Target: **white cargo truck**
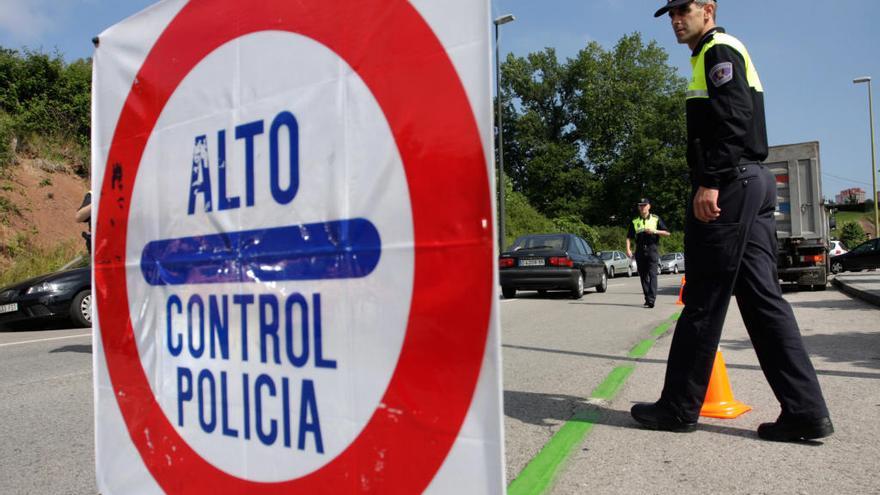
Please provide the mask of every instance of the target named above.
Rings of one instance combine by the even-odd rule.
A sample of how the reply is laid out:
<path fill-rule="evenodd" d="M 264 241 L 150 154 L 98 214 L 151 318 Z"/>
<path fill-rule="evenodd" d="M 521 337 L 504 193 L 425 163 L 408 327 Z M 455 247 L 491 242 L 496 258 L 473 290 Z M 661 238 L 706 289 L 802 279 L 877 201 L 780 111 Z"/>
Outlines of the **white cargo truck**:
<path fill-rule="evenodd" d="M 764 163 L 776 177 L 777 201 L 776 216 L 778 248 L 778 273 L 781 281 L 794 283 L 801 289 L 825 290 L 828 281 L 827 252 L 829 229 L 827 212 L 824 205 L 821 184 L 821 168 L 819 156 L 819 142 L 812 142 L 782 145 L 770 147 L 768 156 Z"/>

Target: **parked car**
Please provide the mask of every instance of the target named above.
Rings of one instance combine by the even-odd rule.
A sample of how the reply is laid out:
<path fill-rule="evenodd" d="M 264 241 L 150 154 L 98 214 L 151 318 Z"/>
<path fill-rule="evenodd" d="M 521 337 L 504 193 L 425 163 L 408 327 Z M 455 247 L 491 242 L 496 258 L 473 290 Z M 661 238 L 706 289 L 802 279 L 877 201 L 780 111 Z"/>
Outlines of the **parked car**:
<path fill-rule="evenodd" d="M 504 298 L 514 298 L 518 290 L 538 290 L 540 294 L 548 290 L 568 290 L 575 299 L 581 298 L 586 287 L 595 287 L 598 292 L 605 292 L 607 288 L 607 276 L 604 263 L 594 252 L 587 241 L 573 234 L 559 233 L 555 234 L 532 234 L 519 237 L 499 258 L 500 281 Z"/>
<path fill-rule="evenodd" d="M 676 274 L 685 271 L 685 261 L 684 254 L 679 252 L 674 253 L 669 253 L 665 254 L 660 257 L 659 268 L 660 273 L 672 273 Z"/>
<path fill-rule="evenodd" d="M 91 267 L 87 266 L 53 273 L 37 277 L 0 289 L 0 325 L 43 319 L 69 319 L 78 326 L 85 327 L 91 326 Z"/>
<path fill-rule="evenodd" d="M 874 238 L 861 244 L 850 251 L 838 256 L 834 256 L 830 258 L 830 268 L 833 273 L 838 273 L 846 271 L 860 271 L 864 269 L 873 269 L 880 268 L 880 238 Z"/>
<path fill-rule="evenodd" d="M 597 253 L 600 259 L 602 259 L 606 267 L 606 272 L 609 278 L 614 278 L 616 275 L 626 273 L 628 277 L 632 277 L 634 270 L 634 260 L 632 260 L 624 253 L 620 251 L 602 251 Z"/>
<path fill-rule="evenodd" d="M 831 240 L 829 243 L 829 251 L 828 253 L 829 257 L 844 254 L 848 252 L 843 245 L 840 240 Z"/>

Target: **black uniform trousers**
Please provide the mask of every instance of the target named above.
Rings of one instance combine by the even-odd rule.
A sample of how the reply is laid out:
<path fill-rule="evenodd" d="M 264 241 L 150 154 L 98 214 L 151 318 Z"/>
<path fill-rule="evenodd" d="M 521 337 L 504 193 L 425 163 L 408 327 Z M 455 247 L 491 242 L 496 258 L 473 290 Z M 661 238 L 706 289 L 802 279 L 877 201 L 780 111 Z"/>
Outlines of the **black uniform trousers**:
<path fill-rule="evenodd" d="M 682 420 L 697 421 L 705 396 L 730 299 L 735 294 L 740 311 L 763 372 L 782 408 L 782 417 L 794 419 L 816 419 L 829 416 L 813 366 L 806 351 L 790 305 L 783 299 L 777 276 L 776 261 L 777 244 L 774 214 L 776 203 L 775 178 L 762 164 L 737 166 L 735 178 L 722 185 L 719 191 L 720 219 L 704 224 L 693 216 L 692 201 L 689 202 L 685 235 L 685 253 L 688 266 L 687 282 L 683 295 L 685 307 L 676 326 L 668 360 L 664 386 L 659 403 L 675 412 Z"/>
<path fill-rule="evenodd" d="M 644 295 L 645 303 L 654 304 L 657 292 L 657 268 L 659 261 L 658 245 L 637 245 L 635 256 L 642 289 Z"/>

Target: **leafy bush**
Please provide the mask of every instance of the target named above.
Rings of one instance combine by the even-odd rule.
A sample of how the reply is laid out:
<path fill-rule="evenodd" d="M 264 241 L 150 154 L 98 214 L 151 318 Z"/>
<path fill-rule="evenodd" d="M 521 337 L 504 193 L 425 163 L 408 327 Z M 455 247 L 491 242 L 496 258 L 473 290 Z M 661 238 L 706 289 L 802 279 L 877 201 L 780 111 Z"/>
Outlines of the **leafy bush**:
<path fill-rule="evenodd" d="M 616 226 L 605 226 L 603 227 L 597 227 L 598 239 L 595 245 L 597 250 L 614 250 L 625 251 L 627 228 Z M 680 252 L 684 252 L 684 234 L 682 231 L 672 230 L 669 237 L 660 237 L 660 253 Z"/>
<path fill-rule="evenodd" d="M 505 202 L 506 208 L 506 214 L 505 247 L 509 246 L 518 237 L 522 235 L 534 233 L 553 232 L 557 229 L 554 223 L 531 206 L 525 196 L 512 190 L 509 180 L 507 186 Z"/>
<path fill-rule="evenodd" d="M 8 145 L 14 135 L 18 140 L 20 149 L 23 153 L 50 158 L 59 158 L 72 163 L 74 171 L 84 176 L 88 174 L 89 161 L 88 157 L 90 137 L 91 60 L 80 60 L 66 64 L 58 53 L 51 55 L 37 51 L 22 51 L 0 48 L 0 166 L 8 162 Z M 47 147 L 57 156 L 46 155 Z"/>
<path fill-rule="evenodd" d="M 15 150 L 13 148 L 13 143 L 15 139 L 14 124 L 13 119 L 6 113 L 0 110 L 0 172 L 13 163 Z"/>
<path fill-rule="evenodd" d="M 625 251 L 627 229 L 619 226 L 602 226 L 596 227 L 597 235 L 597 239 L 593 246 L 598 251 L 609 251 L 614 250 Z"/>
<path fill-rule="evenodd" d="M 669 236 L 660 238 L 660 253 L 662 254 L 674 252 L 684 252 L 684 232 L 680 231 L 671 231 Z"/>
<path fill-rule="evenodd" d="M 505 247 L 509 246 L 517 237 L 528 234 L 562 232 L 570 233 L 581 236 L 594 247 L 599 236 L 596 228 L 587 225 L 575 215 L 566 215 L 552 220 L 539 213 L 529 202 L 523 194 L 514 191 L 508 178 L 505 201 L 507 221 L 505 235 Z"/>
<path fill-rule="evenodd" d="M 598 231 L 593 227 L 586 225 L 581 219 L 574 215 L 566 215 L 555 219 L 553 221 L 556 230 L 560 232 L 571 233 L 579 236 L 586 240 L 591 246 L 595 246 L 598 238 Z"/>
<path fill-rule="evenodd" d="M 852 249 L 866 240 L 865 233 L 860 224 L 853 222 L 848 222 L 843 224 L 843 226 L 839 228 L 839 239 L 848 249 Z"/>

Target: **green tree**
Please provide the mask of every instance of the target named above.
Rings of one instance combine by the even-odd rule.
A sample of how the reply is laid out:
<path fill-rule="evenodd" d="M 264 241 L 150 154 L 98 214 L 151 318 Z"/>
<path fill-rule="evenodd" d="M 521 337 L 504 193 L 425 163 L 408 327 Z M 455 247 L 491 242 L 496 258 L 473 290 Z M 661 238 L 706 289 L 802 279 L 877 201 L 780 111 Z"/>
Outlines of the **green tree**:
<path fill-rule="evenodd" d="M 839 229 L 839 239 L 848 249 L 852 249 L 865 241 L 865 233 L 860 224 L 853 222 L 846 222 Z"/>
<path fill-rule="evenodd" d="M 624 224 L 635 213 L 632 207 L 640 196 L 651 196 L 655 209 L 673 229 L 683 226 L 685 204 L 689 191 L 685 158 L 684 82 L 667 63 L 667 55 L 655 42 L 645 43 L 637 32 L 622 38 L 612 50 L 605 50 L 597 43 L 590 43 L 572 59 L 560 63 L 553 49 L 518 57 L 510 55 L 502 65 L 505 105 L 505 171 L 512 179 L 514 189 L 524 194 L 536 209 L 552 219 L 573 215 L 589 225 Z"/>

